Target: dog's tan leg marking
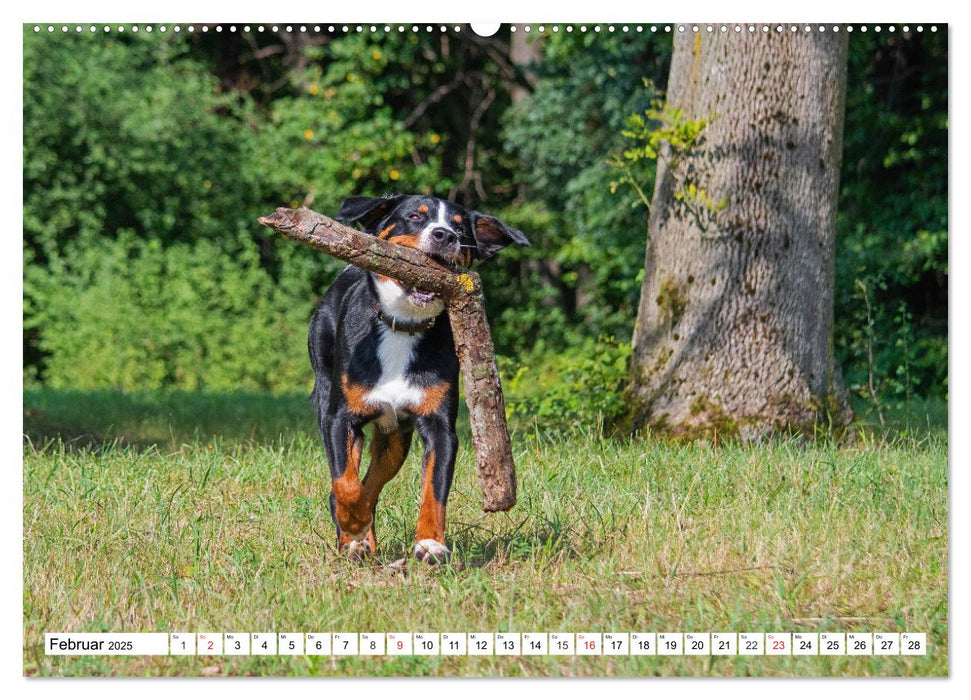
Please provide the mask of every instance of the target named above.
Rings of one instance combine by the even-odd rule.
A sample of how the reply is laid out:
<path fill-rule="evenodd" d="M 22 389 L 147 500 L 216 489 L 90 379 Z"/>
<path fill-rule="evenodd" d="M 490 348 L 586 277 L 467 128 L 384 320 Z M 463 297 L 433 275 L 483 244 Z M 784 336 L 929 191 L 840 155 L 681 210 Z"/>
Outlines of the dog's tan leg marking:
<path fill-rule="evenodd" d="M 364 497 L 369 504 L 371 517 L 371 525 L 368 532 L 368 540 L 374 553 L 377 549 L 374 525 L 376 504 L 381 491 L 386 484 L 398 473 L 405 460 L 411 439 L 411 433 L 385 433 L 376 429 L 372 438 L 370 449 L 371 461 L 362 485 Z"/>
<path fill-rule="evenodd" d="M 373 548 L 368 536 L 372 524 L 371 509 L 367 501 L 363 485 L 359 478 L 359 471 L 363 446 L 363 436 L 349 433 L 347 439 L 347 459 L 345 469 L 341 476 L 332 480 L 332 491 L 334 495 L 336 516 L 339 528 L 338 539 L 338 551 L 345 552 L 351 559 L 362 559 L 373 553 Z"/>

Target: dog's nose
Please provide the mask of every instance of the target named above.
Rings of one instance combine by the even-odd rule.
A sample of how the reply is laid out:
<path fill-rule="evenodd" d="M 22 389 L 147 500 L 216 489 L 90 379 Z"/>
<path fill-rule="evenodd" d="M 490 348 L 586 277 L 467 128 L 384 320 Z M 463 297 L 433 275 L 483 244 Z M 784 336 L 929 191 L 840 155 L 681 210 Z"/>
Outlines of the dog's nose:
<path fill-rule="evenodd" d="M 432 239 L 437 243 L 447 245 L 451 245 L 455 243 L 457 239 L 456 233 L 448 229 L 439 227 L 432 230 L 431 233 Z"/>

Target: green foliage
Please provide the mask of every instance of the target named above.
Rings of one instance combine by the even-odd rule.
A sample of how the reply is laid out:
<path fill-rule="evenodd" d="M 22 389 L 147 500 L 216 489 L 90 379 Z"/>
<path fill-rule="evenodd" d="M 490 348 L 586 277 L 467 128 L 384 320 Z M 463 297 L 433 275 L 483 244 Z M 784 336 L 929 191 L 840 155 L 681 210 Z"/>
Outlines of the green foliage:
<path fill-rule="evenodd" d="M 216 78 L 192 55 L 186 38 L 175 35 L 42 36 L 25 29 L 24 46 L 24 298 L 25 354 L 28 380 L 42 379 L 55 386 L 99 387 L 217 386 L 266 384 L 245 371 L 233 381 L 228 372 L 244 364 L 240 356 L 251 351 L 257 364 L 262 351 L 245 341 L 266 321 L 246 302 L 271 293 L 270 279 L 259 268 L 255 217 L 260 210 L 256 184 L 259 174 L 247 165 L 245 142 L 254 115 L 244 95 L 222 93 Z M 220 327 L 238 323 L 232 335 Z M 254 284 L 261 274 L 266 283 Z"/>
<path fill-rule="evenodd" d="M 843 167 L 837 225 L 835 347 L 850 389 L 863 396 L 869 392 L 870 377 L 880 394 L 897 402 L 913 394 L 947 396 L 947 345 L 948 207 L 947 33 L 879 37 L 854 34 L 850 43 Z M 869 291 L 870 321 L 860 284 Z M 872 342 L 868 342 L 867 328 L 872 328 Z"/>
<path fill-rule="evenodd" d="M 591 339 L 570 352 L 543 356 L 534 355 L 519 366 L 505 384 L 508 395 L 508 409 L 514 426 L 521 425 L 527 429 L 537 424 L 542 425 L 545 431 L 555 430 L 570 432 L 586 429 L 592 426 L 609 427 L 621 418 L 625 407 L 621 391 L 627 376 L 627 367 L 631 352 L 631 345 L 603 336 L 595 341 Z"/>
<path fill-rule="evenodd" d="M 696 144 L 710 120 L 685 120 L 683 110 L 660 99 L 656 99 L 651 101 L 651 107 L 642 114 L 631 114 L 626 121 L 626 128 L 621 133 L 627 139 L 634 142 L 634 147 L 625 149 L 622 154 L 622 160 L 630 165 L 644 160 L 654 161 L 661 157 L 666 146 L 673 156 L 688 151 Z M 651 84 L 645 80 L 646 87 L 652 88 Z"/>
<path fill-rule="evenodd" d="M 504 119 L 505 146 L 515 157 L 519 196 L 502 215 L 522 224 L 534 246 L 521 254 L 519 268 L 482 269 L 487 289 L 499 313 L 496 324 L 497 344 L 505 353 L 537 353 L 568 352 L 601 335 L 629 337 L 633 329 L 645 248 L 645 205 L 613 195 L 610 181 L 616 177 L 607 160 L 624 145 L 620 132 L 627 114 L 646 110 L 655 94 L 652 84 L 664 82 L 670 46 L 646 35 L 596 36 L 562 33 L 545 38 L 535 91 L 511 107 Z"/>
<path fill-rule="evenodd" d="M 297 94 L 278 98 L 271 103 L 268 119 L 259 131 L 255 146 L 259 162 L 275 164 L 265 172 L 262 184 L 267 197 L 281 197 L 292 206 L 311 203 L 323 212 L 335 212 L 344 197 L 357 193 L 380 194 L 389 190 L 432 193 L 447 190 L 450 182 L 441 176 L 440 137 L 434 133 L 425 135 L 405 129 L 385 95 L 394 82 L 388 72 L 398 73 L 388 64 L 391 57 L 401 60 L 414 50 L 415 37 L 364 33 L 349 36 L 328 46 L 326 54 L 319 48 L 307 49 L 307 56 L 315 59 L 305 71 L 291 75 Z"/>
<path fill-rule="evenodd" d="M 610 165 L 622 172 L 619 180 L 611 183 L 611 191 L 615 192 L 621 184 L 625 184 L 632 188 L 645 207 L 650 208 L 651 204 L 641 183 L 647 180 L 648 169 L 659 160 L 665 161 L 669 168 L 676 168 L 680 157 L 698 144 L 707 125 L 715 118 L 690 120 L 685 119 L 683 110 L 657 99 L 652 101 L 651 107 L 642 114 L 631 114 L 627 120 L 627 128 L 620 133 L 628 140 L 629 147 L 610 159 Z M 714 214 L 728 207 L 728 198 L 715 201 L 705 188 L 699 188 L 696 183 L 686 178 L 673 196 L 700 221 L 706 220 L 705 214 Z"/>
<path fill-rule="evenodd" d="M 232 256 L 210 240 L 164 246 L 156 239 L 141 240 L 126 232 L 115 240 L 78 251 L 78 255 L 52 270 L 35 267 L 28 269 L 26 283 L 31 297 L 45 300 L 29 318 L 42 332 L 39 345 L 48 358 L 44 380 L 49 386 L 59 388 L 149 390 L 168 388 L 224 390 L 237 388 L 286 392 L 302 386 L 309 391 L 305 336 L 307 305 L 294 306 L 288 294 L 261 268 L 255 248 L 244 248 Z M 310 289 L 304 289 L 304 297 L 310 299 Z"/>
<path fill-rule="evenodd" d="M 318 293 L 345 264 L 272 237 L 254 221 L 277 205 L 311 203 L 332 214 L 343 197 L 362 192 L 380 192 L 394 183 L 411 190 L 441 185 L 434 153 L 415 166 L 412 156 L 423 138 L 404 130 L 383 101 L 374 80 L 382 73 L 381 50 L 360 36 L 336 44 L 326 72 L 318 64 L 293 78 L 302 94 L 277 98 L 264 116 L 245 92 L 226 91 L 184 35 L 42 36 L 25 29 L 24 164 L 25 380 L 64 387 L 293 389 L 307 384 L 306 325 Z M 432 152 L 439 138 L 427 137 L 421 142 Z"/>
<path fill-rule="evenodd" d="M 252 116 L 244 96 L 222 94 L 217 79 L 190 55 L 185 37 L 139 35 L 87 35 L 56 37 L 37 35 L 24 28 L 24 243 L 38 262 L 46 262 L 73 246 L 90 246 L 122 229 L 136 230 L 140 236 L 162 241 L 233 238 L 252 229 L 252 215 L 259 203 L 255 196 L 256 173 L 240 167 L 244 156 L 240 137 Z"/>
<path fill-rule="evenodd" d="M 855 372 L 850 388 L 855 394 L 872 399 L 881 412 L 885 402 L 898 408 L 913 400 L 920 393 L 922 376 L 937 369 L 928 365 L 936 361 L 947 364 L 946 345 L 922 342 L 917 337 L 915 320 L 907 302 L 899 300 L 895 308 L 889 304 L 875 305 L 873 299 L 887 290 L 886 282 L 878 281 L 868 284 L 857 279 L 856 307 L 850 309 L 856 323 L 843 331 L 841 338 L 847 351 L 859 355 L 859 366 L 850 365 L 850 371 Z"/>
<path fill-rule="evenodd" d="M 651 162 L 662 140 L 689 147 L 705 127 L 656 102 L 667 76 L 671 41 L 644 34 L 565 33 L 534 36 L 542 45 L 531 91 L 514 103 L 512 89 L 525 83 L 507 59 L 509 34 L 483 40 L 469 36 L 355 32 L 315 40 L 303 34 L 289 44 L 270 32 L 254 37 L 255 46 L 226 37 L 169 33 L 37 35 L 24 31 L 24 369 L 26 381 L 58 386 L 301 389 L 311 379 L 305 361 L 306 322 L 318 297 L 344 264 L 269 235 L 254 220 L 277 206 L 306 204 L 331 214 L 345 195 L 427 190 L 499 216 L 528 234 L 533 247 L 509 249 L 481 268 L 497 350 L 534 368 L 518 384 L 539 371 L 550 388 L 558 381 L 592 397 L 593 388 L 576 386 L 579 368 L 598 355 L 596 337 L 631 337 L 643 272 L 647 203 L 654 177 Z M 852 37 L 838 244 L 835 348 L 851 388 L 866 395 L 870 375 L 881 396 L 945 395 L 947 361 L 947 33 Z M 536 410 L 561 424 L 588 407 L 570 403 L 564 389 Z M 681 202 L 696 209 L 716 210 L 724 204 L 687 182 Z M 586 415 L 611 414 L 605 387 Z M 871 291 L 869 320 L 856 281 Z M 643 189 L 635 196 L 617 187 L 629 179 Z M 612 388 L 604 369 L 586 367 Z"/>

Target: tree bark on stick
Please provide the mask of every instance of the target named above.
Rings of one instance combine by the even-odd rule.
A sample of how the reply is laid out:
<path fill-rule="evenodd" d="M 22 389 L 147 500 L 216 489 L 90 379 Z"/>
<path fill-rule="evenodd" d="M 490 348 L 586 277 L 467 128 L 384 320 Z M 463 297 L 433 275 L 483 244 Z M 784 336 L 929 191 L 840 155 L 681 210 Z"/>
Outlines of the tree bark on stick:
<path fill-rule="evenodd" d="M 667 103 L 683 111 L 684 119 L 708 121 L 699 142 L 683 153 L 666 146 L 659 160 L 650 217 L 644 281 L 633 339 L 634 351 L 629 389 L 634 425 L 690 437 L 723 433 L 753 440 L 776 432 L 813 432 L 817 425 L 844 426 L 853 418 L 832 347 L 836 205 L 841 159 L 847 47 L 846 32 L 773 33 L 680 34 L 675 37 Z"/>
<path fill-rule="evenodd" d="M 278 208 L 275 213 L 259 218 L 259 223 L 287 237 L 364 269 L 391 277 L 411 286 L 441 294 L 446 304 L 465 388 L 465 395 L 470 414 L 475 459 L 486 512 L 504 511 L 512 508 L 516 501 L 515 469 L 505 416 L 505 408 L 489 325 L 485 312 L 481 282 L 477 273 L 465 269 L 452 270 L 414 249 L 397 245 L 353 229 L 308 208 L 292 209 Z"/>

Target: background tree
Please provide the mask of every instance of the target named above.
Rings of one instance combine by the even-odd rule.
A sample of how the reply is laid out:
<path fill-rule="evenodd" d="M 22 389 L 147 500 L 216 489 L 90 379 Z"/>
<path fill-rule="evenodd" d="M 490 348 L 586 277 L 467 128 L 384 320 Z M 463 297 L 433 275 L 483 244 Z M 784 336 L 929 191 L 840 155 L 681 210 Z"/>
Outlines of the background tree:
<path fill-rule="evenodd" d="M 664 33 L 535 27 L 528 33 L 504 27 L 492 38 L 457 32 L 265 32 L 39 32 L 24 30 L 24 378 L 27 385 L 77 389 L 306 391 L 310 380 L 304 356 L 307 318 L 341 264 L 267 234 L 254 219 L 281 204 L 334 212 L 343 196 L 392 191 L 432 191 L 497 214 L 529 233 L 534 246 L 510 252 L 482 269 L 489 315 L 513 420 L 563 431 L 614 421 L 628 408 L 622 395 L 644 270 L 648 198 L 654 188 L 655 163 L 647 157 L 614 169 L 615 155 L 633 142 L 622 134 L 632 113 L 642 116 L 636 139 L 669 127 L 643 114 L 667 87 L 672 40 Z M 848 93 L 837 229 L 834 350 L 857 406 L 897 404 L 947 394 L 947 32 L 903 31 L 850 35 Z M 614 186 L 627 178 L 648 196 Z M 679 120 L 687 133 L 695 120 Z"/>
<path fill-rule="evenodd" d="M 727 431 L 748 438 L 786 429 L 810 430 L 822 420 L 846 424 L 852 416 L 833 353 L 833 293 L 836 214 L 841 159 L 846 73 L 846 33 L 775 33 L 765 34 L 681 34 L 675 38 L 668 93 L 669 115 L 698 125 L 696 134 L 688 133 L 681 148 L 673 137 L 661 147 L 650 219 L 644 279 L 634 336 L 630 393 L 636 423 L 688 435 Z"/>

